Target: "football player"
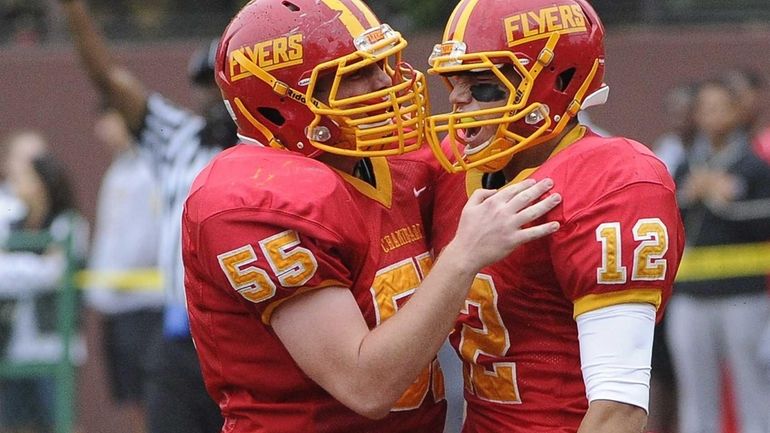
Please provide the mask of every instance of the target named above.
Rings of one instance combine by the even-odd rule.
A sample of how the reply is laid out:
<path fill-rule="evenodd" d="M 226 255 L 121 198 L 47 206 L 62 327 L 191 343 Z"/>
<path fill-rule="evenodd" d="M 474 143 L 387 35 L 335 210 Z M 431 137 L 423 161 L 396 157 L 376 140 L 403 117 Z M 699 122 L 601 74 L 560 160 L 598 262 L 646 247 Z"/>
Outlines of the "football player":
<path fill-rule="evenodd" d="M 208 390 L 221 407 L 227 432 L 442 432 L 444 421 L 442 378 L 434 356 L 450 331 L 476 272 L 526 241 L 553 233 L 559 225 L 549 222 L 521 228 L 557 205 L 559 194 L 529 206 L 551 187 L 551 180 L 527 181 L 499 192 L 479 191 L 469 201 L 457 235 L 434 265 L 426 239 L 427 230 L 420 213 L 427 188 L 438 166 L 427 147 L 421 148 L 427 101 L 424 76 L 400 60 L 406 41 L 358 0 L 266 0 L 250 2 L 233 20 L 222 36 L 216 58 L 216 79 L 244 143 L 218 155 L 197 177 L 186 203 L 182 224 L 186 290 L 191 327 Z"/>
<path fill-rule="evenodd" d="M 561 223 L 558 233 L 521 246 L 501 261 L 483 269 L 474 282 L 450 340 L 463 360 L 467 411 L 464 432 L 642 432 L 648 405 L 651 348 L 655 322 L 660 318 L 671 290 L 683 247 L 683 236 L 673 183 L 665 167 L 644 145 L 622 137 L 602 138 L 576 120 L 578 111 L 605 102 L 609 88 L 602 82 L 605 64 L 602 23 L 585 0 L 463 0 L 457 5 L 430 59 L 430 73 L 441 75 L 449 85 L 453 112 L 433 115 L 426 120 L 427 137 L 440 162 L 453 174 L 442 177 L 437 188 L 434 212 L 435 249 L 439 251 L 449 243 L 461 218 L 462 205 L 480 188 L 498 188 L 527 179 L 554 179 L 553 193 L 561 193 L 564 203 L 543 218 Z"/>

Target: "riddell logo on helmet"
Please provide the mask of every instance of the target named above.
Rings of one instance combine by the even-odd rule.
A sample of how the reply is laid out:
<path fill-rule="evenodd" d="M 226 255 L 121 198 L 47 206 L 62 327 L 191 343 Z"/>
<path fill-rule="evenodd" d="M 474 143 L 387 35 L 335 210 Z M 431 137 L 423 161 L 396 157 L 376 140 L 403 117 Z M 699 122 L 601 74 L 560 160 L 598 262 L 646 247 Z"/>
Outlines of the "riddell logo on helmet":
<path fill-rule="evenodd" d="M 548 37 L 553 33 L 559 33 L 563 34 L 587 31 L 585 15 L 580 7 L 576 5 L 563 5 L 559 6 L 553 6 L 508 17 L 504 19 L 504 23 L 509 47 Z"/>
<path fill-rule="evenodd" d="M 375 30 L 367 33 L 366 36 L 367 41 L 371 44 L 374 44 L 383 40 L 385 37 L 384 33 L 379 29 Z"/>
<path fill-rule="evenodd" d="M 303 48 L 302 44 L 303 34 L 294 34 L 292 35 L 278 38 L 258 43 L 252 47 L 248 46 L 239 49 L 244 55 L 262 69 L 268 71 L 279 69 L 291 66 L 298 65 L 303 63 Z M 243 68 L 238 61 L 234 59 L 233 53 L 230 53 L 229 62 L 231 82 L 237 81 L 252 76 L 252 73 Z"/>
<path fill-rule="evenodd" d="M 451 43 L 445 43 L 441 45 L 440 49 L 441 55 L 445 55 L 443 56 L 450 55 L 452 52 L 454 47 L 455 47 L 454 43 L 449 42 Z"/>
<path fill-rule="evenodd" d="M 287 91 L 287 96 L 303 104 L 307 104 L 307 99 L 304 93 L 298 92 L 293 89 L 289 88 Z M 320 108 L 320 102 L 313 98 L 311 102 L 315 107 Z"/>

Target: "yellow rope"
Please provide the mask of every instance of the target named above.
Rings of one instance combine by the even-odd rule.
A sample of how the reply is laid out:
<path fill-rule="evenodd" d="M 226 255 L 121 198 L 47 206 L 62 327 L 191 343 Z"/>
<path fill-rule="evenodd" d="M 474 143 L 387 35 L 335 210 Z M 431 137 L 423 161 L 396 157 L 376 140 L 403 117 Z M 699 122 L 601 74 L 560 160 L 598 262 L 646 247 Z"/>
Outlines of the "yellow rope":
<path fill-rule="evenodd" d="M 158 269 L 154 268 L 148 268 L 146 269 L 135 269 L 123 271 L 94 271 L 86 270 L 78 272 L 75 277 L 76 285 L 81 288 L 86 289 L 92 288 L 96 290 L 103 288 L 107 288 L 129 292 L 153 292 L 162 291 L 163 283 L 162 275 Z"/>
<path fill-rule="evenodd" d="M 739 277 L 770 275 L 770 243 L 755 243 L 753 244 L 728 245 L 701 247 L 686 249 L 677 276 L 677 281 L 694 281 L 712 279 L 721 279 Z"/>

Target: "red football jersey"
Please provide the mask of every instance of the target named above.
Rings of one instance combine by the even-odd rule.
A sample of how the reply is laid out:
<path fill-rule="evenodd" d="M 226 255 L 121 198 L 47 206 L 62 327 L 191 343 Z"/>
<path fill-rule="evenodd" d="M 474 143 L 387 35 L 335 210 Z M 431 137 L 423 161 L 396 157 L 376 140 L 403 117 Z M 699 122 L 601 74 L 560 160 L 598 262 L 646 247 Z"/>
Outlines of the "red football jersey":
<path fill-rule="evenodd" d="M 371 158 L 376 186 L 334 170 L 320 162 L 290 152 L 241 144 L 217 156 L 197 177 L 186 204 L 183 219 L 183 252 L 187 301 L 192 331 L 207 388 L 219 405 L 226 420 L 223 431 L 256 433 L 337 432 L 442 432 L 444 421 L 443 381 L 437 362 L 427 367 L 386 418 L 374 422 L 351 411 L 305 375 L 292 359 L 270 326 L 271 313 L 285 300 L 303 293 L 332 286 L 350 288 L 370 328 L 393 315 L 415 289 L 432 264 L 420 209 L 432 195 L 425 189 L 435 169 L 424 152 L 393 158 Z"/>
<path fill-rule="evenodd" d="M 483 270 L 475 281 L 460 318 L 450 339 L 463 360 L 467 414 L 464 432 L 549 432 L 576 433 L 588 406 L 582 376 L 575 316 L 602 307 L 629 302 L 650 303 L 657 306 L 659 319 L 669 297 L 683 248 L 683 230 L 676 201 L 674 184 L 662 163 L 644 145 L 622 138 L 601 138 L 578 126 L 567 135 L 544 164 L 524 172 L 515 180 L 553 178 L 555 185 L 553 191 L 562 194 L 563 202 L 540 221 L 559 221 L 562 227 L 554 235 L 521 246 L 505 259 Z M 489 175 L 471 171 L 461 175 L 444 175 L 438 186 L 434 216 L 435 247 L 438 252 L 454 235 L 462 206 L 471 192 L 490 180 Z"/>

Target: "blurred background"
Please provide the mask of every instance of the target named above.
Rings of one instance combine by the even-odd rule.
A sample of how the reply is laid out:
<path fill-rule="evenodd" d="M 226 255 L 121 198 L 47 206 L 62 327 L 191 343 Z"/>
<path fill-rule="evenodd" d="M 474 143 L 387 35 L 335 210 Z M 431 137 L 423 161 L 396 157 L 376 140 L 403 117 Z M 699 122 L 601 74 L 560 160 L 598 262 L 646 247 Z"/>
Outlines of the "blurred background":
<path fill-rule="evenodd" d="M 611 90 L 608 104 L 590 109 L 591 121 L 611 134 L 627 136 L 650 146 L 673 126 L 665 99 L 674 88 L 696 83 L 731 69 L 751 70 L 765 83 L 770 82 L 770 0 L 596 0 L 591 1 L 606 25 L 607 73 L 605 79 Z M 94 134 L 94 124 L 103 110 L 102 101 L 84 73 L 71 42 L 58 0 L 0 0 L 0 138 L 19 130 L 36 130 L 47 136 L 50 152 L 68 169 L 77 208 L 87 222 L 94 226 L 100 182 L 112 159 Z M 183 105 L 193 105 L 192 88 L 186 74 L 191 53 L 207 40 L 220 34 L 231 17 L 245 2 L 241 0 L 88 0 L 88 4 L 118 61 L 150 88 Z M 101 328 L 86 321 L 83 330 L 89 353 L 78 370 L 75 398 L 77 430 L 86 433 L 131 431 L 130 424 L 122 423 L 106 388 L 101 351 L 92 344 L 101 338 Z M 430 48 L 441 39 L 442 26 L 456 2 L 445 0 L 372 0 L 368 2 L 381 18 L 405 34 L 410 43 L 406 57 L 417 69 L 425 69 Z M 766 85 L 758 89 L 757 124 L 767 125 L 770 97 Z M 440 81 L 429 77 L 434 108 L 441 112 L 449 110 Z"/>
<path fill-rule="evenodd" d="M 607 82 L 611 89 L 610 104 L 592 109 L 591 117 L 611 133 L 628 136 L 649 144 L 667 128 L 662 102 L 664 95 L 673 87 L 702 79 L 728 68 L 749 68 L 768 80 L 770 74 L 770 2 L 763 0 L 597 0 L 592 2 L 604 21 L 607 31 Z M 89 145 L 93 140 L 90 126 L 100 106 L 97 94 L 84 75 L 68 39 L 66 23 L 55 0 L 0 0 L 0 136 L 22 127 L 40 129 L 55 139 L 54 149 L 77 173 L 74 179 L 79 205 L 88 218 L 93 218 L 99 174 L 107 167 L 108 155 Z M 117 59 L 140 78 L 150 89 L 158 91 L 183 105 L 189 104 L 192 98 L 186 72 L 189 55 L 204 41 L 221 33 L 230 18 L 245 2 L 237 0 L 206 1 L 202 0 L 89 0 L 88 4 L 105 34 L 110 40 Z M 415 67 L 425 69 L 432 45 L 440 39 L 441 28 L 455 3 L 450 1 L 371 0 L 371 6 L 383 19 L 402 31 L 410 42 L 406 55 Z M 440 109 L 446 108 L 439 80 L 431 80 L 434 105 Z"/>

